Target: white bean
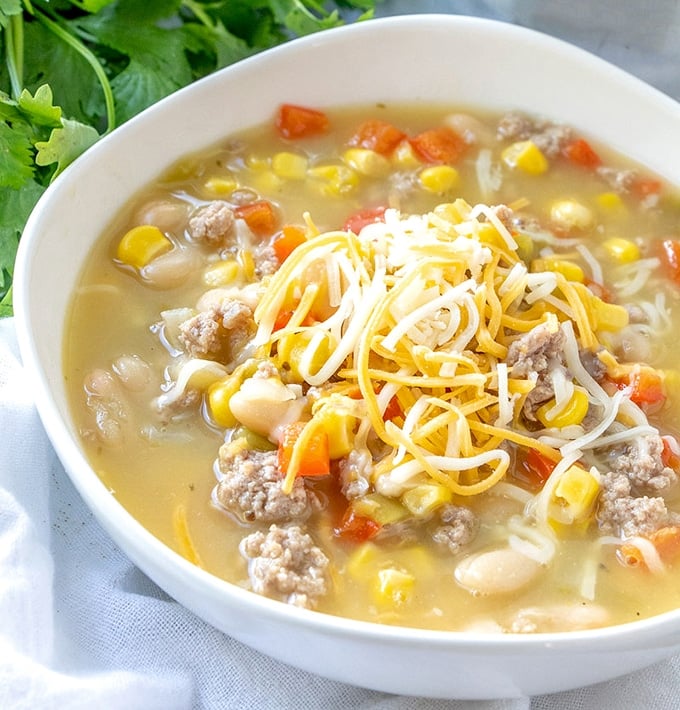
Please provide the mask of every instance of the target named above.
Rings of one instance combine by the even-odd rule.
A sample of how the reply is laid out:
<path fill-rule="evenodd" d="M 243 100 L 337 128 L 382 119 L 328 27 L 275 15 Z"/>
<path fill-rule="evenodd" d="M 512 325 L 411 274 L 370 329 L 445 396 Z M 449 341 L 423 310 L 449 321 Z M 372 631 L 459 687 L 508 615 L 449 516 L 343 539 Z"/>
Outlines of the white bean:
<path fill-rule="evenodd" d="M 157 288 L 166 289 L 178 286 L 187 280 L 196 270 L 198 266 L 198 255 L 189 249 L 176 248 L 156 258 L 147 265 L 141 269 L 141 275 L 146 281 Z"/>
<path fill-rule="evenodd" d="M 487 144 L 492 142 L 495 137 L 495 133 L 493 129 L 483 123 L 475 117 L 469 114 L 461 113 L 456 113 L 445 116 L 444 123 L 446 125 L 460 135 L 466 143 L 471 144 L 482 143 Z"/>
<path fill-rule="evenodd" d="M 129 390 L 137 392 L 144 390 L 151 380 L 151 375 L 150 366 L 143 359 L 136 355 L 122 355 L 112 363 L 112 369 L 125 387 Z"/>
<path fill-rule="evenodd" d="M 525 633 L 571 631 L 602 627 L 609 623 L 609 614 L 606 609 L 596 604 L 588 603 L 580 604 L 563 604 L 544 607 L 533 607 L 521 609 L 513 618 L 509 630 L 515 633 Z"/>
<path fill-rule="evenodd" d="M 111 398 L 117 395 L 118 390 L 115 380 L 112 375 L 108 370 L 97 368 L 88 373 L 84 380 L 84 388 L 87 394 L 101 398 Z"/>
<path fill-rule="evenodd" d="M 230 398 L 230 407 L 233 414 L 242 424 L 258 434 L 269 437 L 274 435 L 275 430 L 280 427 L 282 421 L 290 421 L 291 413 L 294 412 L 293 420 L 299 418 L 304 403 L 303 399 L 298 399 L 293 391 L 279 380 L 274 378 L 266 378 L 254 377 L 244 381 L 240 389 Z"/>
<path fill-rule="evenodd" d="M 457 567 L 455 571 L 455 578 L 460 585 L 476 595 L 488 596 L 514 592 L 526 586 L 537 576 L 541 569 L 541 564 L 508 547 L 474 554 L 464 559 Z"/>
<path fill-rule="evenodd" d="M 159 228 L 163 232 L 181 231 L 187 219 L 188 213 L 188 206 L 184 203 L 159 199 L 148 203 L 142 207 L 136 215 L 136 219 L 139 224 L 152 224 Z"/>

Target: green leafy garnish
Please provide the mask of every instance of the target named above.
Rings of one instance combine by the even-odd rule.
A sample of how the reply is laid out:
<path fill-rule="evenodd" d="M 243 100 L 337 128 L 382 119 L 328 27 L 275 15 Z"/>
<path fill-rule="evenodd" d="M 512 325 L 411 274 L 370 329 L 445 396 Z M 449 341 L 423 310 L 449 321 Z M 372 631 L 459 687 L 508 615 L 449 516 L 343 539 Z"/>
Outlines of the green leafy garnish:
<path fill-rule="evenodd" d="M 0 0 L 0 47 L 5 61 L 0 67 L 0 317 L 12 314 L 12 280 L 17 247 L 27 218 L 43 191 L 67 166 L 106 133 L 170 93 L 218 69 L 293 38 L 370 17 L 379 0 L 339 0 L 333 3 L 316 0 Z"/>

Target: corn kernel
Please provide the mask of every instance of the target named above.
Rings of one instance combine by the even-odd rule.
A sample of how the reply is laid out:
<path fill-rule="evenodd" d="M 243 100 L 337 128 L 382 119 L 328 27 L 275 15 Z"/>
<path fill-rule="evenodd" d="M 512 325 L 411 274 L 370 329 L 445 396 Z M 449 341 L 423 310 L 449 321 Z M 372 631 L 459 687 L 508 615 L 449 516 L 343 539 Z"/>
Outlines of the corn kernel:
<path fill-rule="evenodd" d="M 333 350 L 332 336 L 323 330 L 323 338 L 317 340 L 314 352 L 306 353 L 315 334 L 311 331 L 302 331 L 302 332 L 285 335 L 278 341 L 277 350 L 277 367 L 288 369 L 290 378 L 296 382 L 302 382 L 304 378 L 299 366 L 305 357 L 307 367 L 311 374 L 315 374 L 327 360 Z"/>
<path fill-rule="evenodd" d="M 389 160 L 382 155 L 370 149 L 354 148 L 346 150 L 343 156 L 343 160 L 347 165 L 361 174 L 371 177 L 383 177 L 390 173 L 391 167 Z"/>
<path fill-rule="evenodd" d="M 424 517 L 440 506 L 451 501 L 452 495 L 451 490 L 439 484 L 420 484 L 409 490 L 404 493 L 401 498 L 403 504 L 411 513 L 417 517 Z"/>
<path fill-rule="evenodd" d="M 408 140 L 402 140 L 396 147 L 392 153 L 391 160 L 395 167 L 405 169 L 413 169 L 423 164 L 422 162 L 415 152 Z"/>
<path fill-rule="evenodd" d="M 353 511 L 358 515 L 370 518 L 383 526 L 394 523 L 404 519 L 409 513 L 407 509 L 396 500 L 377 493 L 370 493 L 353 501 L 352 506 Z"/>
<path fill-rule="evenodd" d="M 633 241 L 622 238 L 612 237 L 604 242 L 603 246 L 610 256 L 618 262 L 622 264 L 631 263 L 640 259 L 640 249 Z"/>
<path fill-rule="evenodd" d="M 237 280 L 241 274 L 241 270 L 238 264 L 232 260 L 220 261 L 210 266 L 204 271 L 202 279 L 204 284 L 209 287 L 213 288 L 230 284 Z"/>
<path fill-rule="evenodd" d="M 531 263 L 531 271 L 534 273 L 549 271 L 562 274 L 568 281 L 583 283 L 585 280 L 585 275 L 581 267 L 577 264 L 569 260 L 552 257 L 543 257 L 545 258 L 534 259 Z"/>
<path fill-rule="evenodd" d="M 551 417 L 549 412 L 555 405 L 555 400 L 553 399 L 539 407 L 536 413 L 537 419 L 546 427 L 552 427 L 561 428 L 572 425 L 577 425 L 581 423 L 587 414 L 589 406 L 589 401 L 587 393 L 583 389 L 575 388 L 571 398 L 561 410 Z"/>
<path fill-rule="evenodd" d="M 329 439 L 329 458 L 332 460 L 338 460 L 347 456 L 354 448 L 354 432 L 357 420 L 346 412 L 339 412 L 333 416 L 327 415 L 324 419 L 323 428 L 327 432 Z"/>
<path fill-rule="evenodd" d="M 601 193 L 596 197 L 596 204 L 603 210 L 613 213 L 622 213 L 626 211 L 626 209 L 623 201 L 619 194 L 615 192 L 607 192 Z"/>
<path fill-rule="evenodd" d="M 548 170 L 549 164 L 546 158 L 536 144 L 529 140 L 514 143 L 507 147 L 502 152 L 501 157 L 503 161 L 508 167 L 521 170 L 530 175 L 540 175 Z"/>
<path fill-rule="evenodd" d="M 231 398 L 239 389 L 241 385 L 241 378 L 230 376 L 215 383 L 208 390 L 207 397 L 208 409 L 211 419 L 219 426 L 225 428 L 230 428 L 235 426 L 239 423 L 231 410 L 230 403 Z"/>
<path fill-rule="evenodd" d="M 254 359 L 249 359 L 240 365 L 229 375 L 211 384 L 207 390 L 207 404 L 208 412 L 213 421 L 220 427 L 229 428 L 235 427 L 239 423 L 231 411 L 230 402 L 231 398 L 241 387 L 242 383 L 256 371 L 258 362 Z"/>
<path fill-rule="evenodd" d="M 454 168 L 447 165 L 437 165 L 425 168 L 420 172 L 419 177 L 420 182 L 423 188 L 431 192 L 439 194 L 447 192 L 456 186 L 459 181 L 459 172 Z"/>
<path fill-rule="evenodd" d="M 269 169 L 262 169 L 255 174 L 250 181 L 252 186 L 262 193 L 266 194 L 280 191 L 284 184 L 283 179 Z"/>
<path fill-rule="evenodd" d="M 240 249 L 237 253 L 237 260 L 243 273 L 248 280 L 252 279 L 255 273 L 255 262 L 251 251 L 244 249 Z"/>
<path fill-rule="evenodd" d="M 252 170 L 264 170 L 270 166 L 270 159 L 267 157 L 263 157 L 252 154 L 246 157 L 245 162 L 246 166 Z"/>
<path fill-rule="evenodd" d="M 565 471 L 555 486 L 554 493 L 557 502 L 565 516 L 567 522 L 575 522 L 583 520 L 588 517 L 591 512 L 600 488 L 600 484 L 592 474 L 579 466 L 573 465 Z"/>
<path fill-rule="evenodd" d="M 120 241 L 117 248 L 117 258 L 123 262 L 139 269 L 147 265 L 154 259 L 172 248 L 172 243 L 158 227 L 151 225 L 140 225 L 129 230 Z"/>
<path fill-rule="evenodd" d="M 376 566 L 379 556 L 377 546 L 370 542 L 366 542 L 357 547 L 348 558 L 345 568 L 348 573 L 353 577 L 360 580 L 365 580 L 367 576 L 366 571 L 367 567 Z"/>
<path fill-rule="evenodd" d="M 348 166 L 339 164 L 330 164 L 326 165 L 321 165 L 310 168 L 307 173 L 312 179 L 315 186 L 326 196 L 339 196 L 347 194 L 356 188 L 359 183 L 358 174 Z"/>
<path fill-rule="evenodd" d="M 629 314 L 625 307 L 615 304 L 605 302 L 594 296 L 590 300 L 589 313 L 593 329 L 595 330 L 614 331 L 618 331 L 628 325 L 629 319 Z"/>
<path fill-rule="evenodd" d="M 374 596 L 379 603 L 394 606 L 400 606 L 409 602 L 413 594 L 415 583 L 415 577 L 408 573 L 398 569 L 392 568 L 378 570 L 376 589 L 374 591 Z"/>
<path fill-rule="evenodd" d="M 214 176 L 206 180 L 205 185 L 206 190 L 215 195 L 228 195 L 238 188 L 238 183 L 233 177 L 220 177 Z"/>
<path fill-rule="evenodd" d="M 274 155 L 272 159 L 272 170 L 279 177 L 291 180 L 302 180 L 305 178 L 308 165 L 308 161 L 305 156 L 295 153 L 283 151 Z"/>

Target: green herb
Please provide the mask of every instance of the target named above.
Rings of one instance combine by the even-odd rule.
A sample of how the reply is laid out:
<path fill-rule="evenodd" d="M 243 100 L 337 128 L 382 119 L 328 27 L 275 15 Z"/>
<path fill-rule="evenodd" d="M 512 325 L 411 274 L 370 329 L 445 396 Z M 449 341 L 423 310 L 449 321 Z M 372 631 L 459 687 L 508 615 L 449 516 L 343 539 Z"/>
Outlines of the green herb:
<path fill-rule="evenodd" d="M 43 191 L 70 163 L 106 133 L 165 96 L 203 76 L 257 52 L 302 35 L 370 17 L 378 0 L 339 0 L 333 3 L 316 0 L 0 0 L 0 48 L 5 60 L 0 67 L 0 316 L 12 315 L 12 277 L 18 243 L 27 218 Z"/>

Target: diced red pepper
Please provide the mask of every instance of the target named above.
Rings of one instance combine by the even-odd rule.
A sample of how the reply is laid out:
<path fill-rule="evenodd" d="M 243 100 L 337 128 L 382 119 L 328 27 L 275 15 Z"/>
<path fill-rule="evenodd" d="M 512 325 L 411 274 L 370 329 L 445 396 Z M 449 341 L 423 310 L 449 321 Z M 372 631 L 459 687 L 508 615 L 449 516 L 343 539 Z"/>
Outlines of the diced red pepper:
<path fill-rule="evenodd" d="M 363 516 L 357 515 L 350 505 L 346 510 L 340 523 L 334 530 L 335 535 L 351 542 L 358 543 L 364 542 L 371 539 L 377 535 L 381 528 L 381 525 L 373 519 Z"/>
<path fill-rule="evenodd" d="M 600 299 L 608 303 L 613 301 L 612 294 L 606 286 L 598 282 L 593 281 L 586 277 L 584 283 L 593 294 Z"/>
<path fill-rule="evenodd" d="M 676 438 L 667 435 L 662 436 L 663 448 L 661 456 L 662 461 L 665 466 L 676 470 L 680 469 L 680 445 Z"/>
<path fill-rule="evenodd" d="M 383 206 L 365 209 L 358 212 L 348 217 L 343 226 L 343 230 L 352 232 L 357 235 L 363 227 L 373 223 L 384 222 L 384 217 L 387 207 Z"/>
<path fill-rule="evenodd" d="M 654 546 L 663 562 L 672 563 L 680 554 L 680 526 L 671 525 L 660 528 L 650 534 L 645 536 Z M 626 542 L 618 549 L 618 555 L 624 564 L 630 567 L 646 567 L 644 556 L 636 544 L 630 542 Z"/>
<path fill-rule="evenodd" d="M 406 136 L 406 134 L 388 122 L 376 119 L 370 119 L 361 124 L 349 141 L 349 145 L 372 150 L 383 155 L 389 155 Z"/>
<path fill-rule="evenodd" d="M 272 244 L 274 250 L 278 260 L 281 264 L 291 254 L 293 250 L 306 241 L 306 236 L 304 228 L 296 225 L 284 225 L 279 235 L 277 235 Z"/>
<path fill-rule="evenodd" d="M 457 162 L 466 148 L 466 144 L 463 138 L 450 128 L 444 126 L 425 131 L 410 139 L 410 143 L 417 154 L 426 162 L 451 164 Z"/>
<path fill-rule="evenodd" d="M 640 365 L 633 368 L 629 374 L 625 377 L 615 381 L 618 388 L 623 389 L 627 387 L 631 388 L 630 400 L 647 411 L 650 409 L 656 409 L 664 403 L 666 399 L 665 389 L 662 376 L 659 372 L 648 366 Z"/>
<path fill-rule="evenodd" d="M 326 114 L 318 110 L 306 107 L 290 104 L 283 104 L 279 109 L 275 124 L 277 129 L 282 136 L 289 139 L 297 139 L 319 134 L 326 132 L 330 123 Z"/>
<path fill-rule="evenodd" d="M 643 199 L 651 195 L 660 193 L 662 188 L 662 184 L 660 180 L 652 178 L 638 177 L 633 182 L 631 186 L 632 192 L 641 199 Z"/>
<path fill-rule="evenodd" d="M 297 475 L 314 477 L 328 475 L 330 471 L 330 461 L 328 436 L 324 430 L 316 429 L 313 433 L 305 448 L 304 456 L 302 457 Z M 278 464 L 281 472 L 286 476 L 293 453 L 293 449 L 305 426 L 306 422 L 295 422 L 285 427 L 282 434 L 278 449 Z"/>
<path fill-rule="evenodd" d="M 518 453 L 518 461 L 513 472 L 513 476 L 533 489 L 541 489 L 550 476 L 555 467 L 556 463 L 535 449 L 530 449 Z"/>
<path fill-rule="evenodd" d="M 599 156 L 585 139 L 579 138 L 567 144 L 563 151 L 564 155 L 573 163 L 587 169 L 594 169 L 602 164 L 602 160 Z"/>
<path fill-rule="evenodd" d="M 383 421 L 392 421 L 396 418 L 403 417 L 404 413 L 396 395 L 390 399 L 387 405 L 383 414 Z"/>
<path fill-rule="evenodd" d="M 234 210 L 235 216 L 244 220 L 252 231 L 259 236 L 264 236 L 272 234 L 276 228 L 277 224 L 277 217 L 275 212 L 271 203 L 265 200 L 258 201 L 238 206 Z"/>

